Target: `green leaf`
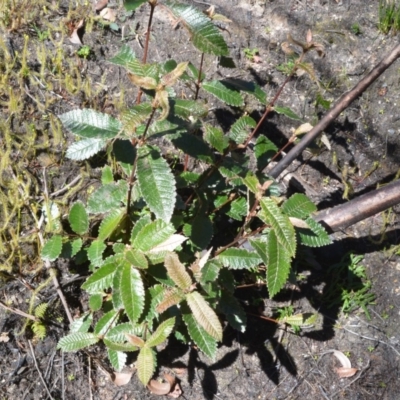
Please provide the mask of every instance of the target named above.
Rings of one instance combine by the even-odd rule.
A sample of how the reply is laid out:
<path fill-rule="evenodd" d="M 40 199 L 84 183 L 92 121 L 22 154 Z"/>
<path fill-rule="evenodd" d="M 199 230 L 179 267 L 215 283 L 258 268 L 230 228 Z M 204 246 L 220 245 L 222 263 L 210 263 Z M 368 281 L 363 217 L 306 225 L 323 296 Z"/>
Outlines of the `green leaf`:
<path fill-rule="evenodd" d="M 236 144 L 243 144 L 248 137 L 251 131 L 256 125 L 256 121 L 252 118 L 248 116 L 241 116 L 231 127 L 229 136 Z"/>
<path fill-rule="evenodd" d="M 229 53 L 227 45 L 223 37 L 216 27 L 212 23 L 201 11 L 191 6 L 171 1 L 167 1 L 166 4 L 177 18 L 179 20 L 183 21 L 183 26 L 188 29 L 194 46 L 202 52 L 219 56 L 224 55 L 228 55 Z"/>
<path fill-rule="evenodd" d="M 88 202 L 87 209 L 88 213 L 105 213 L 113 210 L 121 206 L 121 202 L 125 202 L 126 200 L 128 188 L 126 180 L 121 180 L 116 183 L 112 183 L 102 186 L 90 195 Z"/>
<path fill-rule="evenodd" d="M 236 220 L 241 221 L 242 221 L 243 217 L 247 215 L 248 208 L 246 199 L 243 197 L 233 200 L 230 205 L 230 209 L 227 213 L 228 216 Z"/>
<path fill-rule="evenodd" d="M 293 226 L 290 221 L 288 216 L 284 215 L 276 204 L 272 199 L 263 197 L 260 202 L 261 210 L 258 215 L 261 220 L 266 223 L 271 225 L 275 232 L 277 238 L 281 244 L 286 250 L 289 254 L 289 256 L 294 256 L 296 252 L 296 240 L 295 231 Z"/>
<path fill-rule="evenodd" d="M 131 73 L 140 76 L 146 76 L 146 69 L 145 67 L 136 56 L 133 50 L 127 45 L 123 45 L 120 50 L 118 54 L 117 54 L 108 61 L 114 64 L 121 66 Z"/>
<path fill-rule="evenodd" d="M 122 274 L 124 262 L 123 262 L 115 268 L 115 272 L 113 277 L 112 280 L 112 300 L 113 306 L 115 310 L 119 310 L 123 308 L 123 303 L 121 295 L 121 284 Z"/>
<path fill-rule="evenodd" d="M 79 251 L 82 248 L 83 242 L 81 238 L 77 238 L 71 242 L 71 257 L 75 256 Z"/>
<path fill-rule="evenodd" d="M 212 126 L 207 124 L 203 127 L 205 128 L 204 140 L 207 142 L 219 152 L 223 154 L 225 149 L 229 146 L 229 141 L 228 137 L 226 137 L 221 129 L 212 127 Z"/>
<path fill-rule="evenodd" d="M 218 305 L 219 310 L 224 314 L 225 314 L 230 325 L 235 329 L 243 333 L 246 329 L 247 320 L 246 315 L 242 307 L 236 298 L 230 293 L 226 291 L 223 291 Z"/>
<path fill-rule="evenodd" d="M 125 259 L 134 267 L 140 269 L 147 269 L 148 267 L 148 262 L 146 258 L 142 252 L 132 249 L 130 249 L 125 251 Z"/>
<path fill-rule="evenodd" d="M 121 292 L 121 296 L 125 311 L 130 321 L 134 324 L 136 323 L 143 311 L 144 307 L 145 296 L 144 287 L 140 274 L 136 269 L 132 268 L 130 264 L 124 263 L 122 270 L 120 286 Z"/>
<path fill-rule="evenodd" d="M 305 220 L 310 229 L 297 229 L 301 240 L 301 243 L 307 246 L 312 247 L 320 247 L 328 245 L 332 243 L 332 241 L 328 234 L 322 225 L 314 220 L 314 219 L 310 217 Z"/>
<path fill-rule="evenodd" d="M 244 249 L 230 248 L 219 254 L 218 259 L 222 262 L 224 266 L 230 269 L 249 269 L 258 266 L 262 261 L 260 257 L 254 252 L 250 252 Z"/>
<path fill-rule="evenodd" d="M 138 240 L 140 243 L 140 239 L 141 231 L 144 227 L 152 222 L 151 219 L 150 215 L 147 214 L 138 219 L 132 228 L 130 241 L 133 247 L 137 247 L 133 244 Z"/>
<path fill-rule="evenodd" d="M 91 157 L 101 151 L 106 146 L 107 142 L 106 140 L 97 138 L 87 138 L 89 139 L 84 139 L 74 143 L 68 147 L 66 153 L 66 157 L 71 160 L 80 161 L 85 160 Z"/>
<path fill-rule="evenodd" d="M 154 351 L 150 348 L 144 346 L 140 351 L 136 363 L 137 372 L 139 380 L 145 385 L 147 385 L 153 374 L 155 370 L 156 364 L 156 359 Z"/>
<path fill-rule="evenodd" d="M 113 326 L 116 324 L 116 320 L 117 312 L 116 310 L 111 310 L 102 316 L 97 323 L 94 329 L 94 333 L 99 336 L 101 336 L 105 335 L 108 330 Z"/>
<path fill-rule="evenodd" d="M 106 248 L 106 246 L 103 241 L 99 240 L 94 240 L 91 244 L 87 250 L 87 255 L 91 263 L 94 267 L 98 267 L 102 265 L 104 260 L 102 256 L 104 251 Z"/>
<path fill-rule="evenodd" d="M 240 107 L 244 105 L 244 101 L 240 93 L 236 91 L 230 89 L 219 81 L 215 80 L 213 81 L 207 81 L 202 83 L 202 88 L 209 93 L 213 95 L 228 105 L 233 106 Z"/>
<path fill-rule="evenodd" d="M 103 185 L 109 184 L 114 182 L 114 178 L 112 169 L 109 165 L 105 165 L 102 170 L 101 181 Z"/>
<path fill-rule="evenodd" d="M 111 327 L 107 333 L 106 332 L 105 338 L 112 342 L 123 343 L 127 341 L 125 333 L 126 334 L 137 335 L 141 335 L 143 330 L 143 326 L 138 326 L 136 327 L 130 323 L 126 322 L 128 323 L 122 323 L 115 326 Z M 133 351 L 135 350 L 131 350 L 129 351 Z M 137 347 L 134 348 L 137 349 Z"/>
<path fill-rule="evenodd" d="M 121 113 L 121 121 L 125 132 L 129 137 L 136 136 L 135 131 L 138 126 L 148 119 L 152 111 L 152 107 L 150 103 L 141 103 L 130 108 L 126 110 Z"/>
<path fill-rule="evenodd" d="M 167 222 L 171 219 L 176 201 L 176 190 L 174 177 L 168 164 L 154 148 L 149 146 L 143 146 L 138 149 L 137 169 L 136 173 L 140 189 L 144 199 L 152 212 L 156 215 L 157 218 L 162 219 Z"/>
<path fill-rule="evenodd" d="M 146 341 L 146 346 L 150 347 L 154 347 L 164 342 L 171 333 L 174 327 L 175 323 L 175 318 L 170 318 L 163 322 L 158 326 L 156 330 Z"/>
<path fill-rule="evenodd" d="M 91 109 L 76 109 L 58 116 L 64 128 L 76 135 L 84 138 L 109 139 L 113 138 L 118 135 L 118 134 L 121 129 L 121 123 L 114 118 L 106 114 L 100 113 Z"/>
<path fill-rule="evenodd" d="M 134 352 L 138 351 L 138 347 L 135 346 L 128 342 L 121 343 L 117 342 L 114 342 L 104 337 L 103 341 L 107 348 L 107 350 L 111 350 L 119 352 Z"/>
<path fill-rule="evenodd" d="M 108 238 L 114 231 L 119 225 L 124 217 L 126 216 L 125 209 L 121 208 L 112 211 L 104 218 L 99 227 L 98 240 L 104 240 Z"/>
<path fill-rule="evenodd" d="M 198 214 L 191 222 L 190 224 L 184 224 L 183 231 L 185 236 L 189 237 L 191 241 L 198 249 L 202 250 L 206 248 L 210 242 L 212 238 L 213 234 L 213 225 L 208 215 Z"/>
<path fill-rule="evenodd" d="M 170 289 L 164 289 L 162 294 L 163 294 L 162 298 L 160 297 L 157 301 L 158 304 L 156 305 L 155 310 L 157 313 L 161 314 L 169 308 L 178 304 L 184 299 L 184 294 L 181 290 L 174 288 Z"/>
<path fill-rule="evenodd" d="M 212 164 L 214 158 L 213 153 L 209 146 L 205 143 L 203 139 L 199 137 L 189 133 L 181 133 L 171 139 L 172 143 L 186 154 L 190 156 L 208 163 Z"/>
<path fill-rule="evenodd" d="M 259 181 L 256 175 L 251 171 L 249 171 L 243 179 L 242 178 L 243 182 L 249 190 L 253 193 L 257 195 L 260 193 L 261 186 Z"/>
<path fill-rule="evenodd" d="M 42 249 L 41 254 L 41 259 L 49 261 L 53 261 L 57 259 L 61 253 L 62 249 L 62 237 L 59 235 L 54 235 L 46 242 Z"/>
<path fill-rule="evenodd" d="M 125 365 L 126 363 L 127 355 L 121 351 L 116 351 L 109 348 L 107 348 L 107 351 L 110 362 L 114 370 L 120 372 Z"/>
<path fill-rule="evenodd" d="M 300 117 L 292 110 L 288 107 L 273 106 L 275 107 L 273 108 L 276 113 L 285 115 L 286 116 L 291 119 L 301 121 L 303 121 L 304 120 Z"/>
<path fill-rule="evenodd" d="M 260 240 L 253 239 L 249 239 L 249 242 L 261 259 L 266 266 L 268 265 L 268 253 L 267 242 Z"/>
<path fill-rule="evenodd" d="M 289 275 L 290 269 L 290 264 L 291 258 L 284 246 L 281 245 L 277 239 L 275 233 L 272 229 L 269 234 L 268 241 L 268 255 L 267 278 L 267 284 L 269 293 L 271 298 L 273 297 L 280 291 L 287 281 Z"/>
<path fill-rule="evenodd" d="M 172 99 L 171 102 L 171 108 L 174 114 L 175 115 L 184 119 L 189 120 L 193 118 L 197 119 L 206 116 L 208 112 L 208 108 L 205 104 L 198 101 L 193 100 L 177 99 Z"/>
<path fill-rule="evenodd" d="M 70 333 L 75 333 L 79 332 L 84 333 L 88 332 L 89 329 L 93 320 L 93 314 L 90 312 L 85 312 L 87 313 L 83 314 L 80 318 L 76 319 L 71 323 L 70 328 Z"/>
<path fill-rule="evenodd" d="M 98 311 L 101 309 L 103 302 L 103 298 L 102 294 L 92 294 L 89 298 L 89 307 L 91 311 Z"/>
<path fill-rule="evenodd" d="M 132 144 L 130 140 L 116 139 L 118 140 L 113 141 L 113 152 L 116 160 L 121 166 L 127 177 L 130 177 L 132 172 L 132 167 L 136 159 L 136 148 Z"/>
<path fill-rule="evenodd" d="M 215 359 L 216 354 L 217 350 L 217 341 L 200 326 L 195 319 L 192 314 L 183 314 L 182 316 L 185 323 L 187 327 L 189 335 L 202 352 L 212 359 Z"/>
<path fill-rule="evenodd" d="M 217 316 L 214 311 L 200 293 L 194 291 L 187 294 L 186 299 L 188 305 L 193 315 L 196 320 L 205 330 L 209 334 L 216 339 L 220 341 L 222 340 L 222 327 L 220 322 Z"/>
<path fill-rule="evenodd" d="M 144 252 L 148 251 L 167 240 L 175 231 L 174 227 L 171 223 L 167 223 L 159 219 L 154 221 L 143 227 L 132 242 L 133 247 Z"/>
<path fill-rule="evenodd" d="M 304 219 L 310 216 L 313 212 L 317 211 L 317 207 L 312 203 L 306 195 L 298 193 L 292 195 L 289 199 L 284 202 L 280 210 L 290 217 L 294 217 Z"/>
<path fill-rule="evenodd" d="M 124 0 L 124 6 L 127 11 L 133 11 L 135 10 L 143 4 L 147 2 L 149 0 Z"/>
<path fill-rule="evenodd" d="M 68 219 L 70 223 L 71 228 L 76 234 L 82 235 L 86 233 L 89 227 L 89 221 L 87 213 L 84 205 L 80 202 L 75 202 L 72 206 L 70 210 Z"/>
<path fill-rule="evenodd" d="M 200 283 L 203 285 L 207 283 L 208 282 L 215 282 L 219 274 L 221 266 L 216 260 L 209 260 L 204 266 L 201 270 L 201 274 Z"/>
<path fill-rule="evenodd" d="M 93 333 L 89 333 L 77 332 L 68 335 L 60 339 L 58 343 L 57 348 L 67 352 L 72 351 L 76 351 L 82 349 L 98 342 L 99 338 Z"/>
<path fill-rule="evenodd" d="M 270 140 L 264 135 L 261 135 L 257 137 L 256 143 L 254 147 L 254 153 L 256 157 L 257 161 L 257 170 L 262 171 L 270 161 L 275 154 L 278 150 L 277 146 Z"/>
<path fill-rule="evenodd" d="M 266 94 L 261 88 L 259 85 L 253 82 L 247 81 L 241 79 L 235 78 L 226 78 L 223 82 L 229 86 L 241 91 L 245 92 L 253 96 L 257 99 L 264 105 L 265 105 L 267 100 L 266 95 Z"/>
<path fill-rule="evenodd" d="M 167 268 L 168 275 L 180 289 L 187 290 L 192 284 L 192 280 L 185 267 L 180 261 L 176 253 L 167 253 L 164 263 L 166 270 Z"/>
<path fill-rule="evenodd" d="M 111 287 L 114 274 L 116 269 L 117 263 L 114 257 L 110 257 L 110 258 L 106 260 L 104 264 L 89 277 L 82 286 L 82 288 L 90 293 L 96 293 L 100 292 L 105 289 Z"/>

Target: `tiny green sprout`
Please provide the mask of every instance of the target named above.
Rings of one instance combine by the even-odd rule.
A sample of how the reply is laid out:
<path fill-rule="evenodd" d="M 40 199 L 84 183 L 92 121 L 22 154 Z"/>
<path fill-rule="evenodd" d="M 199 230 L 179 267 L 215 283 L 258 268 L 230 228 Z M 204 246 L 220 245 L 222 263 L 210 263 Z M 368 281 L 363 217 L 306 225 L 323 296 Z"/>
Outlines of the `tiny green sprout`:
<path fill-rule="evenodd" d="M 67 378 L 69 382 L 70 381 L 71 382 L 75 380 L 75 376 L 73 374 L 69 374 Z"/>
<path fill-rule="evenodd" d="M 381 314 L 381 317 L 385 320 L 389 318 L 389 314 L 385 311 Z"/>
<path fill-rule="evenodd" d="M 371 345 L 367 347 L 367 349 L 369 352 L 373 352 L 375 349 L 375 347 Z"/>
<path fill-rule="evenodd" d="M 249 48 L 245 48 L 244 51 L 245 56 L 251 61 L 254 61 L 256 56 L 260 55 L 259 54 L 259 50 L 256 48 L 253 49 Z"/>
<path fill-rule="evenodd" d="M 343 353 L 346 357 L 350 357 L 351 356 L 351 352 L 349 351 L 344 351 Z"/>
<path fill-rule="evenodd" d="M 77 51 L 77 55 L 86 59 L 90 55 L 91 51 L 90 46 L 86 45 L 84 45 Z"/>
<path fill-rule="evenodd" d="M 357 23 L 353 23 L 351 27 L 351 31 L 356 35 L 360 35 L 362 32 L 359 24 Z"/>
<path fill-rule="evenodd" d="M 38 37 L 39 41 L 43 42 L 44 41 L 50 38 L 50 33 L 49 29 L 41 31 L 35 24 L 33 27 Z"/>

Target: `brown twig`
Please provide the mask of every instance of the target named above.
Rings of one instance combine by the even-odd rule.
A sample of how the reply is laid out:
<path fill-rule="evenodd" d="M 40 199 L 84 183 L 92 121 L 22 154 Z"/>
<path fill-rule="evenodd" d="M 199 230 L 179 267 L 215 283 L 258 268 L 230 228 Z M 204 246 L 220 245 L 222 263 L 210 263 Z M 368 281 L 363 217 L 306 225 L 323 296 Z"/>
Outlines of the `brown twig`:
<path fill-rule="evenodd" d="M 18 315 L 22 316 L 35 322 L 36 322 L 40 321 L 34 316 L 26 313 L 18 309 L 13 308 L 6 305 L 0 301 L 0 306 L 9 311 Z"/>
<path fill-rule="evenodd" d="M 51 400 L 54 400 L 54 398 L 52 397 L 50 392 L 45 381 L 37 363 L 37 362 L 33 348 L 30 340 L 28 340 L 29 345 L 31 353 L 31 355 L 33 359 L 35 367 L 43 384 L 48 396 Z"/>
<path fill-rule="evenodd" d="M 269 175 L 276 178 L 291 164 L 312 141 L 338 117 L 341 112 L 345 109 L 359 96 L 400 56 L 400 43 L 387 55 L 383 59 L 379 64 L 374 67 L 370 73 L 366 76 L 352 89 L 342 95 L 333 107 L 319 122 L 312 130 L 308 132 L 296 146 L 270 171 Z"/>

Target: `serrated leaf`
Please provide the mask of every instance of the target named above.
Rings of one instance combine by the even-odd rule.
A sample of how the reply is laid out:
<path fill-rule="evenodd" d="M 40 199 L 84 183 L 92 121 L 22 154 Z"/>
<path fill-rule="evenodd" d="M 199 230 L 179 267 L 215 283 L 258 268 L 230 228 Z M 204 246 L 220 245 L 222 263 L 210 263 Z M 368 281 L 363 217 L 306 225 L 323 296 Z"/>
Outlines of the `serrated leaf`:
<path fill-rule="evenodd" d="M 156 364 L 156 360 L 154 351 L 150 348 L 144 347 L 140 351 L 136 363 L 137 372 L 139 380 L 144 384 L 142 385 L 147 385 L 153 374 L 155 370 Z"/>
<path fill-rule="evenodd" d="M 82 235 L 86 233 L 89 227 L 89 221 L 87 213 L 84 205 L 80 202 L 75 202 L 72 206 L 70 210 L 68 218 L 70 223 L 71 228 L 76 234 Z"/>
<path fill-rule="evenodd" d="M 183 299 L 184 297 L 182 292 L 177 289 L 174 288 L 170 289 L 164 289 L 163 287 L 163 294 L 162 298 L 160 298 L 158 303 L 155 309 L 157 313 L 161 314 L 169 308 L 180 303 Z"/>
<path fill-rule="evenodd" d="M 227 213 L 228 216 L 236 220 L 241 221 L 242 221 L 243 217 L 247 215 L 248 208 L 247 206 L 247 202 L 245 198 L 241 197 L 232 201 L 230 205 L 230 209 Z"/>
<path fill-rule="evenodd" d="M 276 204 L 272 199 L 263 197 L 260 202 L 261 210 L 258 215 L 264 222 L 271 225 L 275 232 L 277 238 L 281 244 L 286 250 L 290 256 L 294 256 L 296 252 L 296 239 L 295 232 L 294 228 L 289 219 L 288 216 L 284 215 Z"/>
<path fill-rule="evenodd" d="M 91 311 L 97 311 L 101 309 L 103 302 L 103 298 L 102 294 L 99 294 L 95 293 L 97 294 L 92 294 L 89 299 L 89 307 Z"/>
<path fill-rule="evenodd" d="M 195 118 L 195 119 L 203 117 L 207 115 L 208 109 L 207 105 L 199 101 L 182 99 L 172 99 L 171 102 L 171 107 L 173 110 L 174 115 L 182 118 L 188 120 L 191 118 Z"/>
<path fill-rule="evenodd" d="M 192 314 L 183 314 L 182 316 L 185 323 L 187 327 L 189 335 L 196 344 L 200 349 L 205 354 L 212 359 L 215 359 L 216 354 L 217 350 L 217 341 L 200 326 L 195 319 Z"/>
<path fill-rule="evenodd" d="M 187 28 L 190 33 L 193 45 L 202 52 L 219 56 L 228 55 L 229 51 L 226 43 L 223 37 L 216 27 L 212 23 L 201 11 L 191 6 L 170 1 L 167 1 L 166 4 L 177 18 L 178 20 L 182 21 L 185 28 Z"/>
<path fill-rule="evenodd" d="M 262 171 L 276 153 L 278 150 L 277 146 L 270 140 L 263 135 L 257 137 L 256 143 L 254 147 L 254 153 L 256 157 L 257 161 L 257 170 Z"/>
<path fill-rule="evenodd" d="M 99 227 L 98 238 L 98 240 L 103 241 L 109 237 L 119 225 L 124 217 L 126 216 L 125 212 L 126 210 L 121 208 L 112 211 L 104 218 Z"/>
<path fill-rule="evenodd" d="M 172 143 L 186 154 L 190 156 L 208 163 L 212 164 L 214 158 L 213 153 L 209 146 L 205 143 L 203 139 L 195 135 L 184 132 L 171 139 Z"/>
<path fill-rule="evenodd" d="M 109 115 L 101 113 L 91 109 L 76 109 L 58 116 L 64 128 L 76 135 L 87 139 L 91 138 L 102 139 L 111 139 L 118 135 L 118 134 L 121 129 L 121 125 L 119 121 Z"/>
<path fill-rule="evenodd" d="M 71 242 L 71 257 L 75 256 L 79 251 L 82 248 L 83 242 L 81 238 L 77 238 Z"/>
<path fill-rule="evenodd" d="M 112 183 L 102 186 L 90 195 L 87 206 L 87 211 L 90 213 L 105 213 L 116 209 L 121 206 L 121 202 L 125 202 L 127 194 L 128 188 L 127 184 L 125 180 L 121 180 L 116 183 Z"/>
<path fill-rule="evenodd" d="M 127 340 L 125 334 L 128 333 L 134 335 L 141 335 L 143 330 L 143 326 L 136 326 L 136 327 L 130 323 L 126 322 L 128 323 L 122 323 L 115 326 L 110 329 L 106 334 L 105 338 L 113 342 L 119 343 L 123 343 Z"/>
<path fill-rule="evenodd" d="M 286 116 L 291 119 L 301 121 L 304 120 L 296 114 L 293 110 L 288 107 L 286 107 L 274 106 L 274 111 L 279 114 L 282 114 Z"/>
<path fill-rule="evenodd" d="M 229 146 L 229 141 L 228 137 L 226 137 L 221 129 L 212 127 L 212 126 L 207 124 L 203 127 L 205 128 L 204 140 L 207 142 L 219 152 L 223 154 L 225 149 Z"/>
<path fill-rule="evenodd" d="M 158 219 L 142 227 L 139 233 L 132 242 L 133 247 L 144 252 L 148 251 L 160 244 L 169 238 L 175 231 L 174 226 L 170 223 L 165 222 L 160 219 Z"/>
<path fill-rule="evenodd" d="M 90 138 L 88 139 L 83 139 L 77 142 L 75 142 L 69 146 L 66 152 L 66 157 L 72 160 L 78 161 L 82 161 L 87 159 L 91 157 L 101 151 L 106 146 L 107 142 L 106 140 L 97 138 Z"/>
<path fill-rule="evenodd" d="M 185 71 L 188 66 L 188 62 L 182 62 L 178 64 L 177 64 L 175 68 L 161 78 L 161 84 L 165 86 L 171 86 L 175 85 L 178 80 L 182 75 Z"/>
<path fill-rule="evenodd" d="M 294 194 L 288 199 L 284 202 L 280 210 L 290 217 L 296 217 L 302 219 L 309 217 L 313 212 L 317 211 L 317 208 L 306 195 L 299 193 Z"/>
<path fill-rule="evenodd" d="M 129 72 L 136 75 L 142 76 L 146 75 L 145 67 L 136 56 L 133 50 L 127 45 L 123 45 L 118 53 L 108 61 L 116 65 L 122 66 L 124 68 Z"/>
<path fill-rule="evenodd" d="M 147 2 L 149 0 L 124 0 L 124 6 L 127 11 L 133 11 L 135 10 L 143 4 Z"/>
<path fill-rule="evenodd" d="M 134 324 L 136 323 L 142 313 L 144 308 L 144 304 L 145 296 L 144 287 L 139 271 L 131 267 L 131 265 L 127 263 L 123 263 L 120 286 L 121 294 L 122 301 L 127 315 L 130 321 Z"/>
<path fill-rule="evenodd" d="M 149 249 L 149 253 L 156 253 L 169 251 L 173 251 L 189 238 L 179 234 L 173 234 L 167 239 L 154 247 L 150 250 Z"/>
<path fill-rule="evenodd" d="M 202 88 L 209 93 L 213 95 L 225 103 L 231 106 L 240 107 L 244 105 L 244 101 L 240 93 L 236 91 L 230 89 L 219 81 L 215 80 L 213 81 L 206 81 L 202 83 Z"/>
<path fill-rule="evenodd" d="M 144 227 L 152 222 L 151 219 L 150 215 L 146 214 L 139 219 L 137 220 L 132 229 L 131 234 L 130 241 L 133 247 L 137 247 L 133 244 L 137 241 L 135 240 L 140 240 L 139 236 L 141 231 Z"/>
<path fill-rule="evenodd" d="M 249 171 L 243 179 L 242 177 L 243 182 L 246 186 L 252 193 L 257 195 L 260 193 L 261 185 L 256 175 L 251 171 Z"/>
<path fill-rule="evenodd" d="M 105 289 L 111 287 L 113 278 L 116 268 L 116 260 L 113 258 L 105 261 L 103 265 L 90 276 L 82 286 L 82 288 L 90 293 L 96 293 L 100 292 Z"/>
<path fill-rule="evenodd" d="M 87 254 L 88 258 L 93 266 L 95 267 L 99 267 L 103 262 L 103 256 L 102 258 L 103 253 L 106 248 L 106 246 L 102 240 L 96 240 L 91 243 L 91 244 L 87 250 Z"/>
<path fill-rule="evenodd" d="M 121 295 L 121 286 L 122 272 L 124 263 L 122 263 L 116 267 L 114 275 L 112 279 L 112 303 L 115 310 L 119 310 L 123 308 L 123 303 Z"/>
<path fill-rule="evenodd" d="M 263 104 L 265 105 L 267 100 L 266 95 L 266 94 L 261 88 L 259 85 L 253 82 L 240 79 L 236 78 L 226 78 L 223 82 L 229 86 L 252 95 L 257 99 Z"/>
<path fill-rule="evenodd" d="M 148 119 L 152 111 L 152 107 L 150 103 L 141 103 L 130 108 L 126 110 L 121 113 L 121 121 L 125 132 L 129 137 L 135 134 L 135 131 L 138 126 Z"/>
<path fill-rule="evenodd" d="M 215 259 L 207 262 L 201 270 L 201 275 L 200 282 L 202 285 L 208 282 L 214 282 L 217 278 L 220 271 L 221 266 Z"/>
<path fill-rule="evenodd" d="M 306 327 L 308 327 L 314 325 L 317 320 L 317 314 L 311 313 L 302 313 L 298 314 L 289 316 L 285 316 L 284 318 L 279 319 L 279 322 L 288 324 L 292 326 L 296 326 L 301 328 Z"/>
<path fill-rule="evenodd" d="M 272 229 L 269 234 L 268 241 L 268 255 L 267 278 L 267 284 L 269 293 L 271 298 L 273 297 L 280 291 L 287 281 L 289 275 L 291 258 L 284 246 L 280 244 L 274 231 Z"/>
<path fill-rule="evenodd" d="M 159 325 L 156 330 L 146 341 L 146 346 L 150 347 L 154 347 L 157 346 L 165 341 L 171 333 L 174 327 L 175 323 L 175 317 L 166 320 Z"/>
<path fill-rule="evenodd" d="M 41 259 L 49 261 L 53 261 L 57 259 L 61 253 L 62 249 L 62 237 L 59 235 L 54 235 L 46 242 L 41 251 Z"/>
<path fill-rule="evenodd" d="M 231 126 L 229 136 L 235 143 L 239 144 L 243 144 L 248 137 L 251 131 L 256 125 L 256 121 L 252 118 L 248 116 L 242 116 Z"/>
<path fill-rule="evenodd" d="M 222 340 L 222 327 L 220 322 L 217 316 L 214 311 L 209 305 L 202 295 L 195 291 L 186 295 L 186 300 L 188 305 L 191 310 L 193 315 L 196 320 L 205 330 L 209 334 L 216 339 L 220 341 Z"/>
<path fill-rule="evenodd" d="M 100 337 L 100 336 L 104 336 L 106 333 L 116 322 L 117 311 L 115 310 L 111 310 L 102 316 L 97 323 L 94 329 L 94 333 Z"/>
<path fill-rule="evenodd" d="M 145 344 L 145 341 L 141 338 L 133 334 L 125 333 L 125 336 L 129 343 L 139 348 L 143 348 Z"/>
<path fill-rule="evenodd" d="M 145 76 L 137 75 L 130 73 L 128 73 L 128 77 L 133 84 L 146 90 L 152 90 L 156 89 L 157 85 L 157 80 L 149 76 Z"/>
<path fill-rule="evenodd" d="M 109 348 L 107 348 L 108 357 L 112 366 L 114 370 L 120 372 L 125 365 L 126 363 L 127 355 L 124 353 L 120 351 L 116 351 Z"/>
<path fill-rule="evenodd" d="M 192 284 L 192 280 L 185 267 L 179 260 L 177 254 L 173 253 L 169 253 L 165 256 L 164 265 L 168 272 L 168 275 L 174 282 L 178 287 L 184 290 L 188 289 Z"/>
<path fill-rule="evenodd" d="M 125 251 L 125 258 L 133 267 L 141 269 L 147 269 L 148 267 L 148 262 L 146 258 L 142 252 L 132 249 L 130 249 Z"/>
<path fill-rule="evenodd" d="M 57 348 L 67 352 L 72 351 L 76 351 L 97 343 L 100 339 L 93 333 L 89 333 L 77 332 L 68 335 L 60 339 L 58 343 Z"/>
<path fill-rule="evenodd" d="M 176 190 L 174 177 L 168 164 L 155 149 L 149 146 L 143 146 L 138 149 L 137 169 L 136 173 L 142 195 L 150 209 L 158 218 L 168 222 L 172 216 L 176 200 Z"/>
<path fill-rule="evenodd" d="M 328 245 L 332 243 L 332 241 L 330 237 L 322 225 L 314 220 L 313 218 L 309 217 L 305 221 L 310 229 L 297 229 L 301 240 L 301 243 L 307 246 L 312 247 L 320 247 Z"/>
<path fill-rule="evenodd" d="M 116 342 L 114 342 L 104 337 L 103 341 L 107 348 L 108 349 L 115 351 L 126 352 L 133 352 L 138 351 L 138 347 L 135 346 L 130 343 L 126 342 L 122 343 Z"/>
<path fill-rule="evenodd" d="M 255 252 L 251 252 L 244 249 L 230 248 L 220 253 L 217 259 L 222 262 L 224 266 L 230 269 L 249 269 L 258 266 L 262 261 L 260 257 Z"/>
<path fill-rule="evenodd" d="M 102 184 L 105 185 L 113 182 L 114 180 L 113 172 L 110 166 L 108 165 L 107 165 L 102 169 L 101 180 Z"/>
<path fill-rule="evenodd" d="M 266 267 L 268 264 L 268 253 L 267 242 L 261 240 L 249 239 L 249 241 L 251 245 L 262 260 Z"/>
<path fill-rule="evenodd" d="M 191 222 L 190 224 L 185 224 L 183 228 L 183 233 L 188 236 L 191 241 L 198 249 L 202 250 L 206 248 L 210 242 L 212 238 L 213 234 L 213 225 L 208 215 L 198 214 Z"/>
<path fill-rule="evenodd" d="M 75 333 L 79 332 L 84 333 L 88 332 L 89 329 L 93 320 L 93 314 L 90 312 L 85 312 L 81 317 L 74 320 L 70 325 L 70 333 Z"/>
<path fill-rule="evenodd" d="M 246 315 L 242 307 L 236 298 L 230 293 L 226 291 L 223 291 L 220 299 L 218 305 L 219 310 L 226 316 L 229 323 L 233 328 L 243 333 L 246 329 L 247 320 Z"/>

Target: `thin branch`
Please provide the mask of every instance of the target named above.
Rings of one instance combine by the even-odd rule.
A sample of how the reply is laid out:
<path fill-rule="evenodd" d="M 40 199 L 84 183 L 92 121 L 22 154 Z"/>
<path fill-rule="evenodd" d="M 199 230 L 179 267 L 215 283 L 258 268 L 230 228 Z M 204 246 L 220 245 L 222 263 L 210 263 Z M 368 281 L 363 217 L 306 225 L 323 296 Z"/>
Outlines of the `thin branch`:
<path fill-rule="evenodd" d="M 39 322 L 39 320 L 34 316 L 26 313 L 18 309 L 13 308 L 6 305 L 0 301 L 0 306 L 5 309 L 11 312 L 24 317 L 31 320 L 35 322 Z"/>
<path fill-rule="evenodd" d="M 335 104 L 312 130 L 306 134 L 300 142 L 270 171 L 269 175 L 276 178 L 292 163 L 311 142 L 317 138 L 319 134 L 329 126 L 340 114 L 346 108 L 359 96 L 400 56 L 400 43 L 377 65 L 373 68 L 371 72 L 366 76 L 351 90 L 343 94 Z"/>
<path fill-rule="evenodd" d="M 37 363 L 37 362 L 33 348 L 30 340 L 28 340 L 29 345 L 31 353 L 35 366 L 36 369 L 42 382 L 47 393 L 49 398 L 52 400 L 54 400 L 54 398 L 52 397 L 50 392 L 45 381 Z"/>

